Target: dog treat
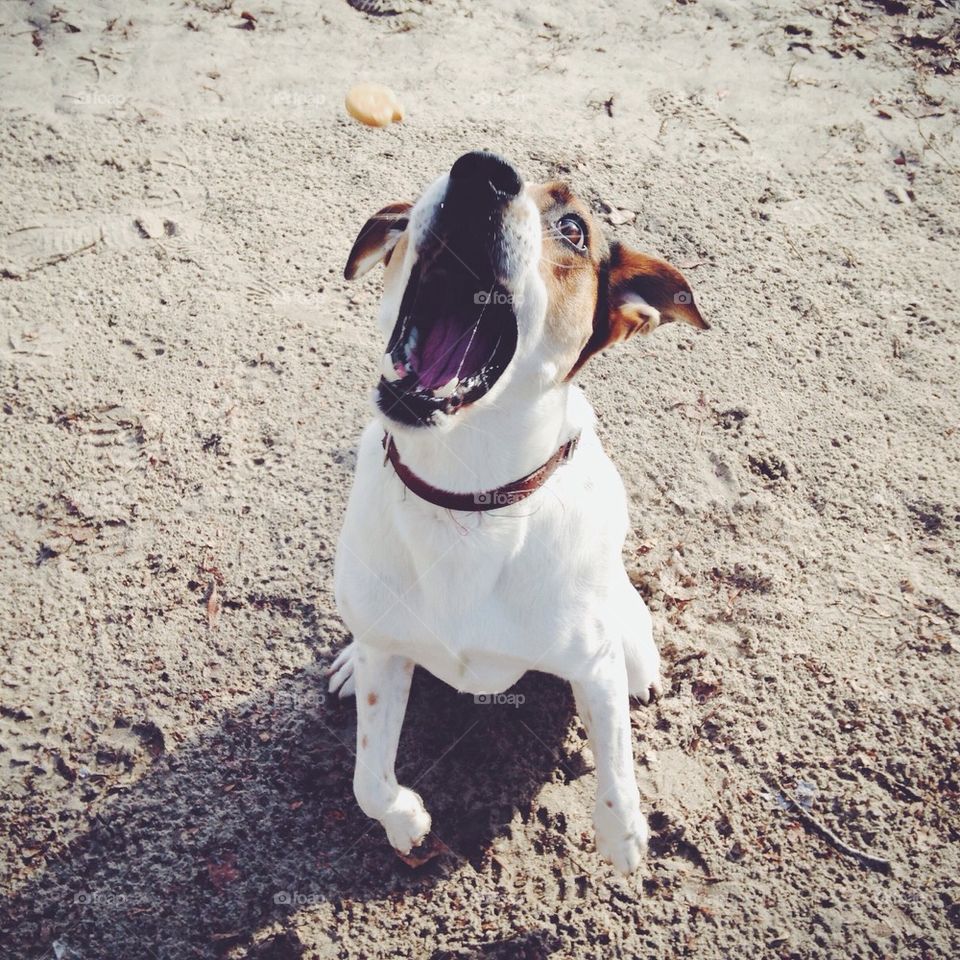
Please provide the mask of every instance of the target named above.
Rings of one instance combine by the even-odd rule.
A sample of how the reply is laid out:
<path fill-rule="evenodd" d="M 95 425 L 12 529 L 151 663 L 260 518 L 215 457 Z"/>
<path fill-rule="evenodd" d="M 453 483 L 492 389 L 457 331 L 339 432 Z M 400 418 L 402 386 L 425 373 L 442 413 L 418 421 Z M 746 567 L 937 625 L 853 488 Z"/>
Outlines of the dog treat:
<path fill-rule="evenodd" d="M 403 120 L 404 114 L 403 108 L 393 91 L 383 85 L 371 83 L 362 83 L 354 86 L 349 90 L 345 99 L 345 105 L 349 114 L 360 122 L 370 126 L 383 127 Z"/>

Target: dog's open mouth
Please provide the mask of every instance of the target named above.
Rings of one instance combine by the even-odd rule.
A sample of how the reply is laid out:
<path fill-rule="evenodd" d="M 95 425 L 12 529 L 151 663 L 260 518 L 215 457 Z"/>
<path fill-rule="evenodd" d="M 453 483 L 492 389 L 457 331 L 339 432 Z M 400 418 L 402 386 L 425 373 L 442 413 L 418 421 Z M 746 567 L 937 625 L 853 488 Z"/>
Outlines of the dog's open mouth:
<path fill-rule="evenodd" d="M 434 266 L 424 275 L 418 263 L 411 273 L 383 363 L 377 401 L 382 412 L 396 421 L 416 427 L 434 424 L 437 412 L 453 414 L 478 400 L 492 388 L 512 360 L 517 344 L 517 325 L 510 295 L 492 280 L 484 289 L 474 276 L 461 270 Z"/>

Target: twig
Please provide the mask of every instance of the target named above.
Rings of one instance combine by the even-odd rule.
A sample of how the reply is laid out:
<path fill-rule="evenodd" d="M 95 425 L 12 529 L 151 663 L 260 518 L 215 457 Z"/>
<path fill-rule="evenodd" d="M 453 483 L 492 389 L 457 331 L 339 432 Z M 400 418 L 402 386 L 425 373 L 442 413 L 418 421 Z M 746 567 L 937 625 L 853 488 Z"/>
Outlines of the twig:
<path fill-rule="evenodd" d="M 53 265 L 71 258 L 71 257 L 95 248 L 100 242 L 102 236 L 74 250 L 54 255 L 44 261 L 43 266 Z"/>
<path fill-rule="evenodd" d="M 96 248 L 103 239 L 102 230 L 100 237 L 74 250 L 58 254 L 48 258 L 39 264 L 26 270 L 26 273 L 33 273 L 44 268 L 67 260 L 82 253 Z"/>
<path fill-rule="evenodd" d="M 174 160 L 159 158 L 153 158 L 152 162 L 155 163 L 176 166 L 188 171 L 192 172 L 192 168 L 186 164 Z"/>
<path fill-rule="evenodd" d="M 885 873 L 891 873 L 891 865 L 889 860 L 879 857 L 853 847 L 841 840 L 836 834 L 810 814 L 800 803 L 769 775 L 763 773 L 761 776 L 770 788 L 776 790 L 790 808 L 803 823 L 842 854 L 859 862 L 864 866 Z"/>
<path fill-rule="evenodd" d="M 896 617 L 897 614 L 883 611 L 875 612 L 869 611 L 862 607 L 851 605 L 849 609 L 854 612 L 863 617 L 874 620 L 887 620 Z"/>
<path fill-rule="evenodd" d="M 77 59 L 84 61 L 89 62 L 95 67 L 98 83 L 101 79 L 101 71 L 99 65 L 97 61 L 94 57 L 83 55 L 85 56 L 78 56 Z"/>
<path fill-rule="evenodd" d="M 893 779 L 881 771 L 868 766 L 861 761 L 856 763 L 856 769 L 876 782 L 890 793 L 898 792 L 910 802 L 923 802 L 924 798 L 907 785 L 901 781 Z"/>
<path fill-rule="evenodd" d="M 113 51 L 100 51 L 96 50 L 91 47 L 90 52 L 96 56 L 121 62 L 125 60 L 126 58 L 117 54 Z"/>
<path fill-rule="evenodd" d="M 915 122 L 917 131 L 927 149 L 931 150 L 935 154 L 947 165 L 947 169 L 949 173 L 954 174 L 957 172 L 950 161 L 933 144 L 929 137 L 925 135 L 920 125 L 920 118 L 906 110 L 902 110 L 903 113 Z"/>
<path fill-rule="evenodd" d="M 792 253 L 799 259 L 801 256 L 800 252 L 792 240 L 786 227 L 782 225 L 781 232 L 787 244 L 790 248 Z"/>

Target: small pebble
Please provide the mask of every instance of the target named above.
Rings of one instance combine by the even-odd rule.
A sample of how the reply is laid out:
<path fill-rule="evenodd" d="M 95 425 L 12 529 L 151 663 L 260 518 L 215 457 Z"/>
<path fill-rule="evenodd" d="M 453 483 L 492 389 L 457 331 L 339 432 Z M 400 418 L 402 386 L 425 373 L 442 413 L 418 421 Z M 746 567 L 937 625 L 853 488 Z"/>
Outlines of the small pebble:
<path fill-rule="evenodd" d="M 370 126 L 381 127 L 404 120 L 403 108 L 393 91 L 383 85 L 371 83 L 362 83 L 356 85 L 349 90 L 345 99 L 345 105 L 349 114 L 360 122 Z"/>
<path fill-rule="evenodd" d="M 609 219 L 612 224 L 616 226 L 622 225 L 632 221 L 635 217 L 635 212 L 624 209 L 613 209 L 609 215 Z"/>

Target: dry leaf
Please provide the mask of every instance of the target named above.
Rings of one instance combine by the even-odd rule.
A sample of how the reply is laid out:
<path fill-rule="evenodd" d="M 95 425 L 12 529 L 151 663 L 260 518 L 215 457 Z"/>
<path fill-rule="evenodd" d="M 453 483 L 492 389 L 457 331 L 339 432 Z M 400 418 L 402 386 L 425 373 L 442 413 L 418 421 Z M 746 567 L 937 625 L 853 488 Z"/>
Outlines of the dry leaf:
<path fill-rule="evenodd" d="M 407 855 L 395 850 L 395 852 L 402 861 L 412 868 L 418 868 L 443 853 L 446 848 L 437 838 L 430 836 L 420 846 L 415 848 Z"/>
<path fill-rule="evenodd" d="M 232 853 L 228 853 L 219 861 L 208 861 L 206 865 L 209 879 L 213 887 L 218 891 L 239 878 L 240 874 L 235 865 L 235 858 Z"/>

